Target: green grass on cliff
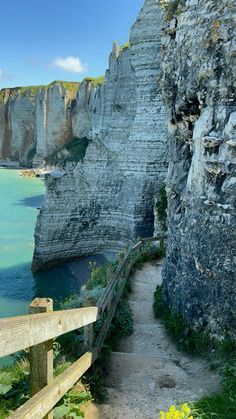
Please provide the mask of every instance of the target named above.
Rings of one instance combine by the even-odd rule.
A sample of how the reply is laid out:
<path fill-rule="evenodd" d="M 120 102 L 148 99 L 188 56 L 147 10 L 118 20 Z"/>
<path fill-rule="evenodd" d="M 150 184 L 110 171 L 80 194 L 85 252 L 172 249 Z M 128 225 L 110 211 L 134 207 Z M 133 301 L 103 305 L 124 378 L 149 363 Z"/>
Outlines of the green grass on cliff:
<path fill-rule="evenodd" d="M 20 97 L 25 96 L 29 94 L 32 96 L 36 96 L 42 89 L 48 90 L 54 86 L 56 85 L 60 85 L 65 88 L 64 89 L 68 91 L 75 96 L 77 93 L 79 85 L 79 82 L 73 82 L 61 81 L 57 80 L 47 85 L 30 86 L 26 86 L 18 87 L 7 89 L 2 89 L 0 92 L 0 100 L 2 100 L 4 96 L 6 90 L 10 90 L 10 96 L 14 98 L 15 97 Z"/>
<path fill-rule="evenodd" d="M 52 166 L 57 166 L 61 167 L 65 166 L 67 162 L 78 162 L 83 160 L 86 154 L 86 151 L 90 141 L 86 138 L 80 138 L 74 137 L 66 144 L 58 150 L 54 152 L 45 158 L 46 164 Z"/>
<path fill-rule="evenodd" d="M 77 82 L 74 82 L 62 81 L 56 80 L 58 81 L 54 81 L 45 87 L 48 88 L 53 87 L 53 86 L 58 84 L 64 87 L 64 89 L 74 94 L 76 94 L 78 90 L 79 84 L 81 83 Z"/>
<path fill-rule="evenodd" d="M 127 42 L 125 43 L 120 47 L 121 51 L 125 50 L 130 48 L 130 42 Z"/>
<path fill-rule="evenodd" d="M 83 81 L 91 82 L 94 88 L 95 87 L 100 86 L 104 84 L 105 82 L 105 76 L 101 76 L 96 78 L 90 77 L 86 77 Z"/>

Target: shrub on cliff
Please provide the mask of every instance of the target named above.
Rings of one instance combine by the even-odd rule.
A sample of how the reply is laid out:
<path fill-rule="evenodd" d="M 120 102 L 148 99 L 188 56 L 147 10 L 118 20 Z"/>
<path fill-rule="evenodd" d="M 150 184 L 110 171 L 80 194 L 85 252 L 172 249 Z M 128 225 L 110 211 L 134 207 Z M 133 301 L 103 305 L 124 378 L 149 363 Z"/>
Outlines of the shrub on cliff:
<path fill-rule="evenodd" d="M 62 167 L 66 165 L 67 162 L 78 162 L 83 160 L 86 154 L 86 150 L 89 144 L 90 140 L 84 137 L 85 138 L 80 138 L 74 137 L 66 144 L 58 150 L 52 153 L 48 156 L 45 159 L 46 164 L 52 166 L 58 166 Z"/>

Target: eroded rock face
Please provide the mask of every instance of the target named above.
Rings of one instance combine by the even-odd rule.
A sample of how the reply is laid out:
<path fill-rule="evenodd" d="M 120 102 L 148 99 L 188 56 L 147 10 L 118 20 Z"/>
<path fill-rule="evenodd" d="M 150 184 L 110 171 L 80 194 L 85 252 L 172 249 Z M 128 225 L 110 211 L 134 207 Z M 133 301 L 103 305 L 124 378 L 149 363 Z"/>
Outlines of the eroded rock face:
<path fill-rule="evenodd" d="M 163 68 L 162 86 L 167 106 L 169 124 L 172 135 L 170 147 L 170 164 L 168 176 L 169 214 L 169 229 L 168 252 L 164 272 L 165 298 L 170 307 L 179 312 L 196 328 L 207 330 L 218 339 L 225 335 L 235 335 L 236 319 L 236 199 L 236 64 L 236 19 L 235 0 L 189 0 L 180 4 L 177 13 L 164 31 L 162 44 Z"/>
<path fill-rule="evenodd" d="M 167 147 L 164 106 L 160 94 L 159 78 L 160 68 L 160 42 L 161 14 L 157 1 L 147 0 L 131 31 L 131 47 L 121 50 L 115 43 L 109 62 L 109 68 L 106 73 L 106 82 L 102 86 L 94 87 L 94 83 L 85 80 L 80 86 L 76 105 L 73 112 L 72 123 L 75 136 L 85 136 L 91 140 L 87 149 L 84 160 L 75 165 L 67 164 L 64 176 L 56 179 L 49 175 L 46 180 L 47 188 L 47 196 L 36 226 L 35 239 L 35 250 L 32 269 L 40 269 L 106 249 L 120 250 L 129 242 L 139 236 L 151 236 L 154 228 L 154 206 L 155 196 L 166 175 L 167 168 Z"/>
<path fill-rule="evenodd" d="M 23 163 L 27 162 L 28 158 L 28 153 L 30 153 L 30 149 L 35 147 L 35 96 L 30 94 L 23 96 L 17 97 L 11 89 L 4 89 L 6 90 L 1 92 L 0 109 L 0 158 L 4 160 L 9 158 L 16 161 L 20 161 Z"/>
<path fill-rule="evenodd" d="M 29 165 L 33 163 L 41 163 L 44 157 L 69 141 L 72 137 L 72 123 L 71 110 L 73 107 L 78 88 L 78 83 L 66 83 L 70 88 L 65 87 L 63 82 L 55 82 L 47 86 L 42 86 L 25 88 L 3 89 L 0 94 L 0 159 L 5 160 L 10 159 L 25 165 Z"/>

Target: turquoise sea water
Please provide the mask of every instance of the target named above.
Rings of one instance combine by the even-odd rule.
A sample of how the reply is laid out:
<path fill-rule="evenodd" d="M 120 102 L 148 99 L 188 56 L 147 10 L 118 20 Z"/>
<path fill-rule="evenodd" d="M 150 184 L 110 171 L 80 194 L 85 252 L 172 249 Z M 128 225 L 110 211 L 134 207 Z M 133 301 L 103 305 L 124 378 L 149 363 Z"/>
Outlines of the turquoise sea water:
<path fill-rule="evenodd" d="M 8 317 L 27 313 L 30 302 L 36 297 L 49 297 L 54 299 L 54 301 L 62 300 L 74 293 L 78 293 L 82 285 L 88 277 L 89 269 L 89 262 L 95 260 L 100 265 L 106 263 L 110 260 L 114 260 L 114 253 L 105 253 L 84 259 L 80 261 L 67 264 L 61 267 L 32 275 L 31 270 L 31 263 L 34 243 L 33 238 L 35 224 L 38 211 L 37 208 L 42 205 L 44 193 L 44 185 L 42 180 L 37 178 L 21 178 L 19 170 L 0 169 L 0 194 L 1 198 L 0 205 L 0 317 Z"/>

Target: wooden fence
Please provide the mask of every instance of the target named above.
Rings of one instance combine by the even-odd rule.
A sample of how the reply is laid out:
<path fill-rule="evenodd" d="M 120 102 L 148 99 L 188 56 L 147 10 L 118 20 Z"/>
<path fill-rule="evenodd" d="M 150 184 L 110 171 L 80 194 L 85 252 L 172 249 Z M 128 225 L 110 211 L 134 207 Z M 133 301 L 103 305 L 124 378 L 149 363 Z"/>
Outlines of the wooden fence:
<path fill-rule="evenodd" d="M 164 250 L 166 236 L 158 236 L 153 238 L 143 239 L 129 249 L 117 269 L 114 275 L 110 280 L 96 306 L 77 309 L 58 311 L 53 311 L 53 303 L 51 299 L 36 299 L 30 304 L 29 315 L 0 319 L 0 358 L 30 347 L 30 399 L 9 417 L 13 419 L 52 419 L 54 407 L 65 394 L 83 375 L 97 359 L 102 347 L 126 283 L 133 265 L 144 255 L 156 255 L 159 249 Z M 53 339 L 68 332 L 84 327 L 86 345 L 90 349 L 65 371 L 55 378 L 53 376 Z M 97 338 L 94 340 L 93 326 L 101 317 L 105 318 Z"/>

